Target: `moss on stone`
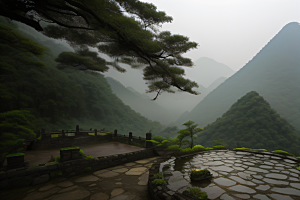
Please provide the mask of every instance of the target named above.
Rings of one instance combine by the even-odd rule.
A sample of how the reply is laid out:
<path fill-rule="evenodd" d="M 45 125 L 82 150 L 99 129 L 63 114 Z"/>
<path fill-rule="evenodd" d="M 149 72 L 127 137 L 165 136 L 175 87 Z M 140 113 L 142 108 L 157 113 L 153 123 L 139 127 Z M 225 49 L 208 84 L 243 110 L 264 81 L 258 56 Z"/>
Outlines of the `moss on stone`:
<path fill-rule="evenodd" d="M 24 156 L 26 154 L 22 153 L 12 153 L 14 154 L 9 154 L 5 157 L 11 157 L 18 156 L 22 156 L 23 155 Z"/>
<path fill-rule="evenodd" d="M 76 149 L 80 149 L 79 148 L 78 146 L 74 146 L 72 147 L 67 147 L 59 149 L 63 151 L 64 150 Z"/>
<path fill-rule="evenodd" d="M 285 152 L 287 151 L 279 150 L 275 150 L 270 152 L 275 153 L 287 155 L 295 157 L 296 156 L 291 153 Z"/>
<path fill-rule="evenodd" d="M 165 180 L 163 179 L 156 179 L 152 181 L 152 184 L 159 185 L 166 185 L 167 184 Z"/>

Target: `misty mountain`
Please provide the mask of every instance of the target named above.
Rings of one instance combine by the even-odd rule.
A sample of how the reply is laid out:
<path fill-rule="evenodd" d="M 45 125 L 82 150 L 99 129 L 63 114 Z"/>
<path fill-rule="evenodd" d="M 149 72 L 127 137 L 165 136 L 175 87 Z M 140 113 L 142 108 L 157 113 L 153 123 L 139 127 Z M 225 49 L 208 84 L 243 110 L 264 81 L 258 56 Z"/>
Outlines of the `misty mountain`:
<path fill-rule="evenodd" d="M 290 124 L 273 109 L 272 109 L 267 101 L 255 91 L 251 91 L 245 95 L 232 105 L 230 109 L 214 122 L 206 127 L 203 131 L 199 133 L 197 138 L 194 143 L 209 146 L 214 145 L 214 140 L 218 140 L 223 143 L 228 148 L 247 147 L 245 148 L 266 149 L 270 151 L 280 149 L 284 149 L 294 154 L 300 154 L 300 137 L 294 126 Z"/>
<path fill-rule="evenodd" d="M 26 119 L 17 113 L 30 112 L 33 116 L 25 120 L 30 120 L 30 129 L 35 130 L 45 129 L 46 132 L 56 130 L 72 130 L 77 125 L 86 130 L 92 128 L 100 129 L 105 128 L 108 132 L 117 129 L 119 134 L 131 132 L 136 136 L 143 136 L 151 129 L 154 133 L 158 133 L 164 128 L 160 123 L 149 120 L 133 110 L 122 102 L 112 91 L 110 86 L 102 74 L 89 71 L 83 71 L 68 69 L 60 70 L 56 68 L 57 63 L 55 62 L 56 54 L 46 47 L 43 57 L 38 57 L 26 50 L 33 47 L 40 49 L 40 40 L 35 37 L 31 37 L 33 41 L 22 39 L 28 35 L 18 31 L 15 25 L 10 23 L 0 17 L 0 24 L 1 28 L 0 39 L 0 65 L 1 77 L 0 88 L 1 92 L 0 99 L 0 113 L 4 113 L 10 111 L 15 111 L 11 116 L 12 120 L 18 122 L 18 118 Z M 11 41 L 5 40 L 5 36 L 14 34 L 19 38 L 18 45 L 11 45 Z"/>
<path fill-rule="evenodd" d="M 175 111 L 169 110 L 156 104 L 156 102 L 151 100 L 150 98 L 146 99 L 145 100 L 145 96 L 141 94 L 132 88 L 127 88 L 118 81 L 110 77 L 105 77 L 107 81 L 110 85 L 113 92 L 114 93 L 123 101 L 123 103 L 129 106 L 134 110 L 139 113 L 143 116 L 149 119 L 154 121 L 158 121 L 163 124 L 167 125 L 171 122 L 176 120 L 178 116 Z"/>
<path fill-rule="evenodd" d="M 222 77 L 221 77 L 217 79 L 210 85 L 209 86 L 208 88 L 207 86 L 207 91 L 208 93 L 215 89 L 216 88 L 226 80 L 228 78 Z"/>
<path fill-rule="evenodd" d="M 176 119 L 183 113 L 186 111 L 191 111 L 207 94 L 208 93 L 206 88 L 199 84 L 199 88 L 194 89 L 202 94 L 196 95 L 185 92 L 179 91 L 178 91 L 177 87 L 176 89 L 172 88 L 172 89 L 177 92 L 173 93 L 169 93 L 165 92 L 158 96 L 158 97 L 155 101 L 155 103 L 169 110 L 176 112 Z"/>
<path fill-rule="evenodd" d="M 133 88 L 131 87 L 127 87 L 125 88 L 132 92 L 136 95 L 142 98 L 150 100 L 150 97 L 145 94 L 141 94 Z"/>
<path fill-rule="evenodd" d="M 241 69 L 211 92 L 193 109 L 188 117 L 184 120 L 175 122 L 177 123 L 174 124 L 179 125 L 188 120 L 192 120 L 199 124 L 200 127 L 204 127 L 208 124 L 213 122 L 230 108 L 231 105 L 245 94 L 251 91 L 256 91 L 264 97 L 276 111 L 290 123 L 299 128 L 300 128 L 300 55 L 300 28 L 299 23 L 294 22 L 286 25 L 282 29 L 258 54 Z"/>
<path fill-rule="evenodd" d="M 236 72 L 231 69 L 231 68 L 224 64 L 218 62 L 210 58 L 204 57 L 200 58 L 194 62 L 194 67 L 190 69 L 187 68 L 186 71 L 187 76 L 192 80 L 197 82 L 197 83 L 202 85 L 207 88 L 208 87 L 216 80 L 221 77 L 225 77 L 227 78 L 234 74 Z"/>
<path fill-rule="evenodd" d="M 74 52 L 74 49 L 68 44 L 64 41 L 61 41 L 56 39 L 50 38 L 37 31 L 31 27 L 28 26 L 22 23 L 15 21 L 14 20 L 14 24 L 18 25 L 17 26 L 16 28 L 22 32 L 22 34 L 28 38 L 33 40 L 41 45 L 51 49 L 55 56 L 56 56 L 63 52 Z"/>

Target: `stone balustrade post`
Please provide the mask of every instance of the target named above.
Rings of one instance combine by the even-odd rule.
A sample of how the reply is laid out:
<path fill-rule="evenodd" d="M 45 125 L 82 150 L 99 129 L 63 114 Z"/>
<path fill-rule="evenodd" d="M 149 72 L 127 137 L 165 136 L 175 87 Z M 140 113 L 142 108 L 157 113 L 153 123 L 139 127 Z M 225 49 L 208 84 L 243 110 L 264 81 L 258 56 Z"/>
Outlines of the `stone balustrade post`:
<path fill-rule="evenodd" d="M 146 148 L 151 148 L 153 145 L 154 144 L 150 141 L 147 140 L 151 140 L 151 136 L 152 134 L 150 133 L 146 133 Z"/>
<path fill-rule="evenodd" d="M 131 144 L 132 136 L 132 132 L 129 132 L 129 134 L 128 143 Z"/>
<path fill-rule="evenodd" d="M 117 129 L 115 129 L 114 132 L 114 137 L 117 137 Z"/>
<path fill-rule="evenodd" d="M 95 135 L 96 137 L 97 135 L 97 129 L 94 129 Z"/>
<path fill-rule="evenodd" d="M 79 125 L 76 125 L 76 132 L 75 136 L 78 136 L 79 134 Z"/>

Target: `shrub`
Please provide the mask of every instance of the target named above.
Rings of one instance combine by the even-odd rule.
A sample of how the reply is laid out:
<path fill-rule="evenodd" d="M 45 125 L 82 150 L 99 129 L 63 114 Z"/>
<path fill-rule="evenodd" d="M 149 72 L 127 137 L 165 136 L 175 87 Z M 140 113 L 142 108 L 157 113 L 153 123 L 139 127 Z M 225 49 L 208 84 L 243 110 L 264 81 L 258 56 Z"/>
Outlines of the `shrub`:
<path fill-rule="evenodd" d="M 299 167 L 295 167 L 300 171 L 300 166 Z"/>
<path fill-rule="evenodd" d="M 292 154 L 282 150 L 275 150 L 270 152 L 274 153 L 283 154 L 295 157 L 296 156 Z"/>
<path fill-rule="evenodd" d="M 90 155 L 85 158 L 87 160 L 93 160 L 94 158 L 94 157 Z"/>
<path fill-rule="evenodd" d="M 169 146 L 170 141 L 169 140 L 166 140 L 162 141 L 160 144 L 156 145 L 164 148 L 166 148 L 168 146 Z"/>
<path fill-rule="evenodd" d="M 172 146 L 168 146 L 165 150 L 179 150 L 179 145 L 170 145 Z"/>
<path fill-rule="evenodd" d="M 146 143 L 148 141 L 152 142 L 154 146 L 156 146 L 160 144 L 160 143 L 154 140 L 146 140 Z"/>
<path fill-rule="evenodd" d="M 158 135 L 155 135 L 151 138 L 154 140 L 160 143 L 165 140 L 166 140 L 166 138 Z"/>
<path fill-rule="evenodd" d="M 162 179 L 163 178 L 163 174 L 162 173 L 158 173 L 153 176 L 156 178 L 161 178 Z"/>
<path fill-rule="evenodd" d="M 214 148 L 226 148 L 222 145 L 216 145 L 214 146 L 212 147 Z"/>
<path fill-rule="evenodd" d="M 182 152 L 191 152 L 194 151 L 190 148 L 186 148 L 184 149 L 180 148 L 178 149 Z"/>
<path fill-rule="evenodd" d="M 58 156 L 55 158 L 55 162 L 59 163 L 61 158 L 62 157 Z"/>
<path fill-rule="evenodd" d="M 80 151 L 79 151 L 82 156 L 85 157 L 85 155 L 84 151 L 80 149 Z"/>
<path fill-rule="evenodd" d="M 201 145 L 195 145 L 192 149 L 193 151 L 204 150 L 206 149 Z"/>
<path fill-rule="evenodd" d="M 187 189 L 188 192 L 195 197 L 199 199 L 208 199 L 208 197 L 206 193 L 207 192 L 201 192 L 200 188 L 196 187 L 191 187 Z"/>
<path fill-rule="evenodd" d="M 152 184 L 159 185 L 166 185 L 167 184 L 165 180 L 163 179 L 156 179 L 152 181 Z"/>
<path fill-rule="evenodd" d="M 300 157 L 295 157 L 298 159 L 300 159 Z"/>
<path fill-rule="evenodd" d="M 214 148 L 208 147 L 206 148 L 204 149 L 206 150 L 212 150 Z"/>

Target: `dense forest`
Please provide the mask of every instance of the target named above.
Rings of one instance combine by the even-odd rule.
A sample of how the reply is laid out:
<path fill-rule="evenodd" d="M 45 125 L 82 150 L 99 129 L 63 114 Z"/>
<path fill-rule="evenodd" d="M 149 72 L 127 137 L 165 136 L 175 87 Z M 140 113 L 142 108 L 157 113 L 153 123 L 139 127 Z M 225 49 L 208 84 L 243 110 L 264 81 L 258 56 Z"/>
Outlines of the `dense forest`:
<path fill-rule="evenodd" d="M 214 143 L 218 142 L 229 148 L 244 147 L 248 148 L 274 150 L 282 149 L 297 155 L 300 155 L 300 137 L 299 133 L 294 126 L 287 122 L 287 120 L 279 115 L 275 110 L 271 108 L 269 103 L 261 96 L 257 92 L 253 91 L 246 94 L 235 103 L 231 107 L 222 117 L 217 119 L 214 123 L 210 124 L 204 128 L 204 131 L 200 132 L 196 137 L 195 144 L 199 144 L 208 146 L 212 146 Z"/>
<path fill-rule="evenodd" d="M 286 25 L 282 29 L 258 54 L 241 69 L 225 81 L 205 97 L 190 113 L 185 119 L 179 120 L 172 125 L 181 126 L 186 120 L 192 120 L 199 124 L 200 127 L 203 127 L 210 123 L 214 122 L 217 118 L 222 116 L 230 107 L 235 102 L 244 95 L 251 91 L 256 91 L 265 98 L 276 111 L 290 123 L 294 125 L 295 127 L 300 128 L 300 108 L 299 104 L 300 96 L 300 75 L 299 71 L 300 61 L 300 28 L 299 23 L 294 22 Z"/>
<path fill-rule="evenodd" d="M 1 93 L 0 102 L 0 112 L 3 113 L 14 110 L 28 111 L 35 119 L 30 119 L 32 129 L 37 130 L 43 128 L 49 131 L 60 129 L 74 129 L 76 124 L 80 125 L 80 128 L 86 129 L 95 128 L 111 131 L 118 129 L 120 133 L 128 134 L 131 131 L 135 135 L 145 136 L 145 133 L 150 130 L 154 133 L 161 131 L 164 127 L 158 122 L 154 122 L 147 119 L 134 111 L 128 106 L 123 103 L 116 95 L 112 93 L 110 86 L 102 74 L 91 71 L 84 71 L 68 69 L 59 70 L 56 67 L 58 63 L 55 60 L 61 51 L 61 45 L 57 45 L 51 40 L 41 42 L 36 36 L 31 36 L 28 34 L 20 32 L 15 24 L 9 23 L 3 18 L 1 18 L 0 31 L 0 42 L 1 60 L 0 64 L 1 76 L 0 89 Z M 51 48 L 53 49 L 46 48 L 44 44 Z"/>

